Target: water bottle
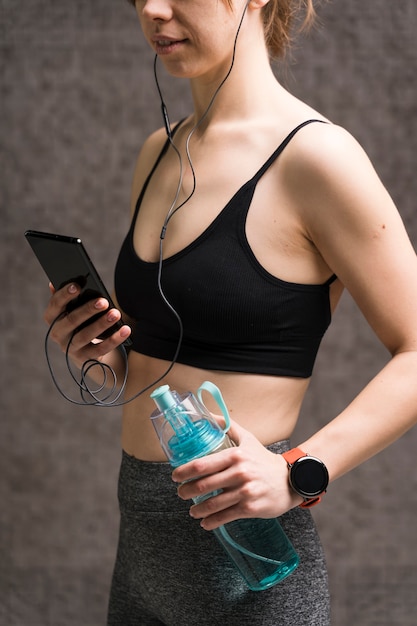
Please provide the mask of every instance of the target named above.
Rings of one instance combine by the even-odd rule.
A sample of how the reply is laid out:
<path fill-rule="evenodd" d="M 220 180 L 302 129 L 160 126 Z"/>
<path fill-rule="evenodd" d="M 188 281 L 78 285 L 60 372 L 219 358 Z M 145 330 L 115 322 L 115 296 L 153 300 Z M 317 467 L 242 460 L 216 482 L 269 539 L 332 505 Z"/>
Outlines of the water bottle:
<path fill-rule="evenodd" d="M 205 381 L 197 391 L 198 399 L 190 392 L 181 395 L 164 385 L 155 390 L 151 395 L 158 408 L 151 415 L 151 419 L 163 449 L 172 467 L 177 467 L 190 461 L 235 445 L 227 435 L 231 423 L 227 408 L 219 390 L 213 383 Z M 260 591 L 275 585 L 294 571 L 299 561 L 298 556 L 276 518 L 272 519 L 252 518 L 254 519 L 239 519 L 228 523 L 212 531 L 231 559 L 251 590 Z M 220 408 L 226 425 L 222 428 L 205 406 L 202 399 L 202 391 L 207 391 L 213 396 Z M 215 491 L 196 498 L 193 502 L 198 503 L 219 493 Z"/>

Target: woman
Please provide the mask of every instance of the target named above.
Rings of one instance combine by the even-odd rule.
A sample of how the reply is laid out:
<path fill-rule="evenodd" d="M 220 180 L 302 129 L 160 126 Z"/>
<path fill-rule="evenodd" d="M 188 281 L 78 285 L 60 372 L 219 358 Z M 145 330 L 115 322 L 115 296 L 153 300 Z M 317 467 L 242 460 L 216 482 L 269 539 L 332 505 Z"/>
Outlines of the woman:
<path fill-rule="evenodd" d="M 124 406 L 122 434 L 123 456 L 119 487 L 122 521 L 109 610 L 109 625 L 247 624 L 313 626 L 329 625 L 329 606 L 324 559 L 307 506 L 320 498 L 300 495 L 300 485 L 289 483 L 289 467 L 306 453 L 325 463 L 331 482 L 389 445 L 411 427 L 417 420 L 417 260 L 397 211 L 360 146 L 349 134 L 285 91 L 271 71 L 269 56 L 282 56 L 289 38 L 289 26 L 305 6 L 308 20 L 313 16 L 312 0 L 229 0 L 136 0 L 136 10 L 146 39 L 170 75 L 189 79 L 195 110 L 179 124 L 168 123 L 149 137 L 139 154 L 132 188 L 132 225 L 121 251 L 116 270 L 116 295 L 127 324 L 103 342 L 92 341 L 122 316 L 115 308 L 73 336 L 70 357 L 79 367 L 91 357 L 111 365 L 121 381 L 125 364 L 117 347 L 132 333 L 126 400 L 148 386 L 149 390 Z M 288 455 L 289 443 L 308 386 L 318 346 L 344 288 L 349 290 L 392 358 L 344 411 Z M 155 406 L 148 393 L 162 382 L 179 391 L 196 390 L 206 378 L 219 386 L 234 420 L 230 434 L 238 446 L 177 468 L 172 475 L 148 417 Z M 238 517 L 278 517 L 300 556 L 300 565 L 290 577 L 265 592 L 249 591 L 209 531 Z M 52 337 L 64 350 L 77 326 L 108 306 L 101 297 L 73 311 L 54 324 Z M 80 290 L 75 284 L 54 293 L 44 316 L 49 325 Z M 190 508 L 189 499 L 219 489 L 221 494 Z M 179 322 L 166 299 L 182 321 L 183 334 L 178 356 Z M 164 259 L 158 288 L 159 255 Z"/>

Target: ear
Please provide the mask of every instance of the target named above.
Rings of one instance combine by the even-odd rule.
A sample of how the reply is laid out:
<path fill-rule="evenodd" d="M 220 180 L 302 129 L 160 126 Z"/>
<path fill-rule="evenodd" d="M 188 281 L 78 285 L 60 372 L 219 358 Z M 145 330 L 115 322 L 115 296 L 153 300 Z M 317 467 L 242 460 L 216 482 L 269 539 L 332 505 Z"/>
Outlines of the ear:
<path fill-rule="evenodd" d="M 248 5 L 252 10 L 259 10 L 261 9 L 268 4 L 269 0 L 249 0 Z"/>

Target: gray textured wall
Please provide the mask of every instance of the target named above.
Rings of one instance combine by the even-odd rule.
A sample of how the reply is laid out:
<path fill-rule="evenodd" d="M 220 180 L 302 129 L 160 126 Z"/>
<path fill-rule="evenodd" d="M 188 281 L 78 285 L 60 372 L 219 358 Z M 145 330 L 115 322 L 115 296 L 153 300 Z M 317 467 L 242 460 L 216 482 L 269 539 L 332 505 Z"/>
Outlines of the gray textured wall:
<path fill-rule="evenodd" d="M 25 0 L 0 0 L 1 108 L 1 152 L 0 177 L 2 304 L 1 308 L 0 533 L 0 625 L 11 626 L 94 626 L 103 624 L 117 532 L 116 484 L 119 458 L 119 410 L 77 409 L 58 397 L 47 372 L 43 351 L 44 327 L 41 316 L 49 288 L 22 235 L 27 227 L 81 236 L 109 287 L 118 247 L 128 226 L 130 180 L 135 156 L 144 137 L 161 122 L 151 70 L 152 56 L 145 50 L 133 10 L 122 0 Z M 324 28 L 316 31 L 293 55 L 292 63 L 280 72 L 290 89 L 351 131 L 361 141 L 398 205 L 414 244 L 417 240 L 416 114 L 417 6 L 414 0 L 333 1 L 320 11 Z M 323 506 L 315 514 L 326 550 L 331 577 L 335 626 L 415 626 L 417 622 L 417 531 L 417 473 L 415 465 L 416 428 L 389 449 L 331 486 Z M 317 428 L 340 410 L 387 359 L 348 296 L 344 298 L 322 347 L 310 393 L 304 407 L 300 437 Z M 162 79 L 172 120 L 187 110 L 183 85 Z"/>

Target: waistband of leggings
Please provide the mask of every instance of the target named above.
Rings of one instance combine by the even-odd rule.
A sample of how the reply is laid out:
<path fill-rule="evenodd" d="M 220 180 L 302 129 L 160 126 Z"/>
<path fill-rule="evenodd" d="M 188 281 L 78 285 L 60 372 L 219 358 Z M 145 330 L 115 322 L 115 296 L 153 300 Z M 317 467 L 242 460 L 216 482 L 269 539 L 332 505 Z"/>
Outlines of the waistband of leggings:
<path fill-rule="evenodd" d="M 177 485 L 173 481 L 171 475 L 173 470 L 168 462 L 151 462 L 138 459 L 123 450 L 119 478 L 118 493 L 119 503 L 121 511 L 137 513 L 138 512 L 188 512 L 191 502 L 181 500 L 177 494 Z M 275 454 L 279 454 L 289 449 L 289 440 L 283 440 L 265 447 Z"/>

